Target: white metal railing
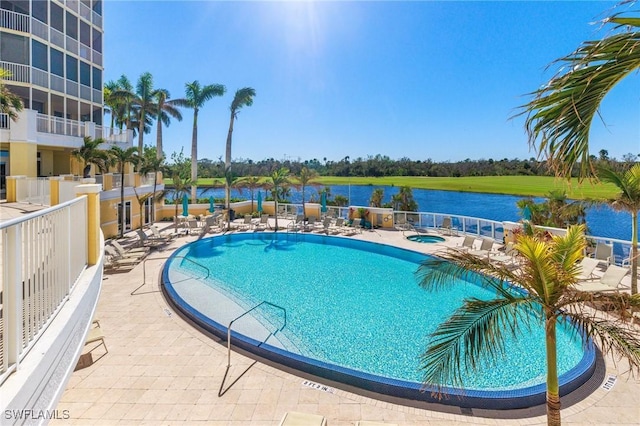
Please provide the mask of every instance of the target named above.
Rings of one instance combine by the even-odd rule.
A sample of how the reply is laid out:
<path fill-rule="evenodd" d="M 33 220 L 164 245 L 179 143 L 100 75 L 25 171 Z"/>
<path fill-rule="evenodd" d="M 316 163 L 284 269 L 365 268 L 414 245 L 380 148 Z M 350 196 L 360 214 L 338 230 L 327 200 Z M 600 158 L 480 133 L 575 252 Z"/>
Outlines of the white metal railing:
<path fill-rule="evenodd" d="M 77 55 L 78 55 L 78 44 L 79 44 L 77 40 L 69 36 L 65 36 L 66 44 L 66 50 L 67 50 Z"/>
<path fill-rule="evenodd" d="M 90 101 L 91 101 L 92 97 L 91 96 L 91 88 L 82 84 L 80 84 L 80 97 L 85 100 Z"/>
<path fill-rule="evenodd" d="M 122 175 L 119 173 L 113 173 L 112 180 L 112 189 L 120 188 L 122 185 Z"/>
<path fill-rule="evenodd" d="M 24 177 L 26 178 L 16 179 L 16 201 L 34 204 L 45 205 L 50 205 L 50 183 L 48 178 Z"/>
<path fill-rule="evenodd" d="M 2 279 L 0 283 L 2 294 L 2 308 L 0 312 L 0 330 L 2 345 L 0 353 L 0 384 L 18 367 L 20 362 L 42 335 L 68 297 L 80 275 L 87 266 L 87 196 L 82 196 L 68 202 L 15 219 L 0 223 L 0 256 L 2 267 Z"/>
<path fill-rule="evenodd" d="M 24 14 L 19 13 L 3 9 L 0 9 L 0 27 L 9 29 L 17 31 L 29 33 L 30 32 L 29 21 L 29 16 Z"/>
<path fill-rule="evenodd" d="M 65 79 L 62 77 L 58 76 L 54 74 L 51 74 L 50 78 L 51 88 L 53 90 L 64 93 L 65 91 Z"/>
<path fill-rule="evenodd" d="M 103 59 L 102 53 L 99 52 L 95 50 L 93 50 L 92 53 L 92 61 L 97 65 L 102 67 Z"/>
<path fill-rule="evenodd" d="M 103 98 L 103 94 L 101 90 L 93 89 L 92 90 L 92 98 L 93 102 L 98 103 L 102 103 Z"/>
<path fill-rule="evenodd" d="M 48 72 L 32 67 L 31 71 L 32 79 L 31 83 L 37 85 L 41 87 L 47 88 L 49 87 L 48 80 L 48 76 L 49 76 Z"/>
<path fill-rule="evenodd" d="M 91 21 L 91 14 L 92 10 L 87 6 L 83 3 L 80 3 L 80 16 L 88 21 Z"/>
<path fill-rule="evenodd" d="M 5 80 L 10 81 L 21 82 L 26 83 L 30 83 L 30 72 L 31 68 L 27 65 L 18 64 L 4 61 L 0 61 L 0 68 L 2 68 L 9 72 L 11 75 L 10 77 L 6 77 Z"/>
<path fill-rule="evenodd" d="M 66 88 L 67 94 L 77 97 L 79 92 L 78 83 L 67 79 L 66 82 Z"/>
<path fill-rule="evenodd" d="M 155 180 L 155 173 L 147 173 L 145 176 L 141 176 L 141 185 L 148 185 L 152 186 L 154 184 Z"/>
<path fill-rule="evenodd" d="M 8 113 L 0 113 L 0 129 L 10 129 L 10 123 L 11 119 L 9 117 Z"/>
<path fill-rule="evenodd" d="M 94 11 L 92 11 L 92 20 L 93 24 L 100 28 L 102 28 L 102 16 L 97 13 Z"/>

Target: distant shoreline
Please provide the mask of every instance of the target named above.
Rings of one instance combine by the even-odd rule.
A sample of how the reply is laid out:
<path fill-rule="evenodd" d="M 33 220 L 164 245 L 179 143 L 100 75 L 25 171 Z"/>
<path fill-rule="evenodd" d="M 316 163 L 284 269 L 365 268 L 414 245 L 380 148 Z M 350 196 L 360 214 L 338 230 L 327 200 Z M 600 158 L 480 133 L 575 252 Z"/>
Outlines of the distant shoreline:
<path fill-rule="evenodd" d="M 377 186 L 408 186 L 412 188 L 452 191 L 539 197 L 546 197 L 550 191 L 557 190 L 566 191 L 568 198 L 579 200 L 604 200 L 614 198 L 618 192 L 612 184 L 596 183 L 584 180 L 581 184 L 575 178 L 569 182 L 557 178 L 544 176 L 493 176 L 471 177 L 432 177 L 410 176 L 370 177 L 354 177 L 322 176 L 317 178 L 317 185 L 321 186 L 342 185 Z M 198 187 L 213 186 L 213 178 L 202 178 L 198 180 Z M 172 183 L 171 179 L 165 179 L 165 184 L 169 189 Z"/>

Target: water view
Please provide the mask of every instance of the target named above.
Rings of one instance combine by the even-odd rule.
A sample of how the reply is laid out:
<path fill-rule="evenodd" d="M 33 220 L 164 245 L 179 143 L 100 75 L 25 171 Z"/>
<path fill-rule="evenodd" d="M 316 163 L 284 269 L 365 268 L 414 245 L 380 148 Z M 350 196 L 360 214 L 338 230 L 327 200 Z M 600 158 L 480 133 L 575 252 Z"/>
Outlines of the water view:
<path fill-rule="evenodd" d="M 413 189 L 414 198 L 418 205 L 418 211 L 470 216 L 499 221 L 517 221 L 522 218 L 515 202 L 525 197 L 519 196 L 418 189 Z M 587 211 L 587 222 L 590 235 L 625 240 L 631 240 L 631 215 L 626 212 L 617 212 L 607 205 L 589 207 Z M 384 188 L 384 202 L 390 202 L 392 196 L 398 192 L 399 188 L 388 186 L 359 186 L 337 185 L 330 186 L 331 192 L 330 199 L 340 194 L 350 200 L 349 204 L 367 206 L 374 188 Z M 199 197 L 205 197 L 224 198 L 224 189 L 211 189 L 205 192 L 206 188 L 198 188 Z M 301 192 L 292 187 L 289 199 L 292 203 L 301 203 L 302 199 Z M 309 201 L 311 197 L 319 200 L 318 189 L 308 187 L 305 192 L 305 200 Z M 245 198 L 251 197 L 249 191 L 245 190 L 241 193 L 236 190 L 232 190 L 232 197 Z"/>

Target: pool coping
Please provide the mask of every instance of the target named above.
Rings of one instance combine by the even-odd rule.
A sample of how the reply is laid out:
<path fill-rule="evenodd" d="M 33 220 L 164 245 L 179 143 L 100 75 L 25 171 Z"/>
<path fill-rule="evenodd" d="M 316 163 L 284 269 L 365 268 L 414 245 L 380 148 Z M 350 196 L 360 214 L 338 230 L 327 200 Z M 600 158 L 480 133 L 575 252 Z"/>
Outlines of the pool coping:
<path fill-rule="evenodd" d="M 447 387 L 442 387 L 438 390 L 434 387 L 426 387 L 419 383 L 380 376 L 329 363 L 287 351 L 269 344 L 261 342 L 232 330 L 231 333 L 233 346 L 273 362 L 279 365 L 340 383 L 376 393 L 406 400 L 448 405 L 468 409 L 507 410 L 528 408 L 546 403 L 546 383 L 515 389 L 493 391 Z M 165 295 L 178 310 L 196 325 L 224 341 L 227 341 L 227 327 L 196 310 L 177 293 L 169 279 L 169 264 L 180 252 L 176 250 L 167 260 L 162 270 L 161 287 Z M 560 396 L 564 396 L 576 390 L 589 381 L 595 372 L 600 353 L 592 342 L 588 340 L 582 359 L 571 370 L 559 376 L 560 388 Z M 414 255 L 431 256 L 409 249 L 381 243 L 325 235 L 291 234 L 268 232 L 259 234 L 260 238 L 272 234 L 290 236 L 295 235 L 297 240 L 308 237 L 314 239 L 331 238 L 331 241 L 349 241 L 358 244 L 390 247 Z M 219 239 L 226 238 L 256 239 L 256 234 L 243 233 L 210 237 Z M 348 244 L 352 249 L 354 244 Z"/>

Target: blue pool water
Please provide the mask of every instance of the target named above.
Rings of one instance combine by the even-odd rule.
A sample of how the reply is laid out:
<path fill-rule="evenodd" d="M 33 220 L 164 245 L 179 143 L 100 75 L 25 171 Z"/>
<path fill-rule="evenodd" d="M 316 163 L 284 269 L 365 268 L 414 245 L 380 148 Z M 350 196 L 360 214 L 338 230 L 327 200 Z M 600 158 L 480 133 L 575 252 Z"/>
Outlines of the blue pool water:
<path fill-rule="evenodd" d="M 441 237 L 437 236 L 429 235 L 411 235 L 407 237 L 408 240 L 420 243 L 436 243 L 445 241 L 445 239 Z"/>
<path fill-rule="evenodd" d="M 422 379 L 419 358 L 427 345 L 429 334 L 469 297 L 492 299 L 492 293 L 476 284 L 464 281 L 443 293 L 427 292 L 418 286 L 414 273 L 425 255 L 384 245 L 327 236 L 262 233 L 247 233 L 203 239 L 187 245 L 177 251 L 165 268 L 202 276 L 202 267 L 179 258 L 185 256 L 208 268 L 210 276 L 200 284 L 221 290 L 246 309 L 264 300 L 284 307 L 287 312 L 287 324 L 282 332 L 291 344 L 286 350 L 323 362 L 379 376 L 420 383 Z M 496 362 L 485 361 L 479 371 L 468 374 L 464 379 L 465 389 L 499 390 L 524 388 L 545 383 L 545 355 L 543 327 L 537 323 L 530 329 L 524 329 L 524 338 L 509 341 L 505 356 Z M 562 325 L 558 334 L 559 360 L 558 368 L 561 375 L 575 368 L 586 354 L 578 337 Z M 265 308 L 258 313 L 262 320 L 276 324 L 278 313 Z"/>

